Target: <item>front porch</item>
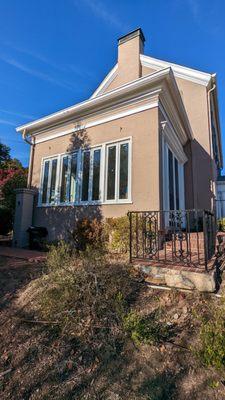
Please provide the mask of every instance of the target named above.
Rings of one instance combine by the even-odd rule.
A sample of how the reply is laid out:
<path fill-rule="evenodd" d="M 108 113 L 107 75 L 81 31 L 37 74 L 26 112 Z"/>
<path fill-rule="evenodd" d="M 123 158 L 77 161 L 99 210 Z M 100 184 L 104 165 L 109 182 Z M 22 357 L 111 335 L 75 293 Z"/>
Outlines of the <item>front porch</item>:
<path fill-rule="evenodd" d="M 128 213 L 130 224 L 130 261 L 146 275 L 146 279 L 152 283 L 185 289 L 196 289 L 200 291 L 212 292 L 216 291 L 218 284 L 219 268 L 219 264 L 223 258 L 218 241 L 218 236 L 215 216 L 212 212 L 205 210 L 179 210 L 177 211 L 154 211 L 132 212 Z"/>

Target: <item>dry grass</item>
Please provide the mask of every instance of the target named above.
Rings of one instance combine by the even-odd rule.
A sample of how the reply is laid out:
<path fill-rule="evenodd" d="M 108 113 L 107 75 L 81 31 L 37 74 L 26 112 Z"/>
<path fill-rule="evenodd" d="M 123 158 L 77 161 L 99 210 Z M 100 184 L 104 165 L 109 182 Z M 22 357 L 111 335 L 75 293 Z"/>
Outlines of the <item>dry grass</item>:
<path fill-rule="evenodd" d="M 132 289 L 127 300 L 128 308 L 145 318 L 157 312 L 161 319 L 173 328 L 173 335 L 169 340 L 155 344 L 136 344 L 126 336 L 119 342 L 115 352 L 108 351 L 93 353 L 91 338 L 88 333 L 88 341 L 83 340 L 77 333 L 72 336 L 70 330 L 63 332 L 57 325 L 23 322 L 30 320 L 34 321 L 40 319 L 39 310 L 36 306 L 39 295 L 37 291 L 43 278 L 42 272 L 47 270 L 41 266 L 33 266 L 2 259 L 0 263 L 0 282 L 4 282 L 1 287 L 0 310 L 1 335 L 0 340 L 0 372 L 9 371 L 0 380 L 0 399 L 5 400 L 29 399 L 34 400 L 67 400 L 71 399 L 88 400 L 174 400 L 187 400 L 191 399 L 202 400 L 223 400 L 225 396 L 223 373 L 202 367 L 196 360 L 189 349 L 198 339 L 199 322 L 193 314 L 193 310 L 205 310 L 209 301 L 217 305 L 220 300 L 197 295 L 193 293 L 187 294 L 149 289 L 145 284 L 138 281 L 140 286 L 135 293 Z M 111 268 L 120 265 L 118 258 L 110 261 Z M 88 270 L 85 270 L 85 278 L 89 279 Z M 84 328 L 84 338 L 86 333 Z"/>

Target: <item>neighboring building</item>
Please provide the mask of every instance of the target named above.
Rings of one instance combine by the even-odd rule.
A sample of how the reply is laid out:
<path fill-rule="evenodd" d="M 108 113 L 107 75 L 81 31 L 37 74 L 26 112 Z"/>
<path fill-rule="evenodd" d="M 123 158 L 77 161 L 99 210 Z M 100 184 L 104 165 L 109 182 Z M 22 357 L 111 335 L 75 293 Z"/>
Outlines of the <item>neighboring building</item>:
<path fill-rule="evenodd" d="M 140 28 L 118 39 L 118 61 L 89 99 L 73 106 L 17 128 L 24 138 L 31 143 L 31 150 L 28 187 L 38 189 L 38 196 L 35 200 L 31 224 L 48 227 L 49 240 L 64 237 L 80 215 L 111 217 L 123 216 L 130 210 L 208 209 L 213 211 L 215 203 L 217 170 L 222 167 L 221 137 L 218 107 L 216 75 L 199 71 L 153 58 L 143 54 L 145 38 Z M 21 222 L 19 215 L 23 215 L 22 207 L 16 217 L 16 245 L 24 245 L 26 238 L 18 239 L 19 231 L 26 230 L 28 222 Z M 25 193 L 26 198 L 33 198 L 33 192 L 28 190 Z"/>
<path fill-rule="evenodd" d="M 225 217 L 225 176 L 220 173 L 217 179 L 217 193 L 216 200 L 217 218 L 220 219 Z"/>

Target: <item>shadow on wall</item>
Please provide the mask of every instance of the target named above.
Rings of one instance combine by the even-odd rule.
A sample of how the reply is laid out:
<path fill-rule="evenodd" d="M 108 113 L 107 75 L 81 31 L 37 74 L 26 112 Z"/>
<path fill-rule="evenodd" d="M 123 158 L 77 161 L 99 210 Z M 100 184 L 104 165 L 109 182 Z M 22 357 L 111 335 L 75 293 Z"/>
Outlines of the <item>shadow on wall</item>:
<path fill-rule="evenodd" d="M 47 241 L 51 241 L 69 238 L 70 234 L 74 227 L 77 221 L 84 218 L 92 219 L 102 220 L 102 215 L 101 206 L 97 205 L 78 205 L 74 206 L 70 205 L 41 207 L 36 207 L 38 200 L 36 196 L 34 209 L 33 224 L 39 226 L 45 226 L 48 231 Z M 76 127 L 76 131 L 71 136 L 70 143 L 67 149 L 68 154 L 80 149 L 87 150 L 90 148 L 90 141 L 86 129 L 77 124 Z"/>
<path fill-rule="evenodd" d="M 188 158 L 188 162 L 185 164 L 184 172 L 185 176 L 185 209 L 192 209 L 194 208 L 211 210 L 212 206 L 215 202 L 215 196 L 212 190 L 211 179 L 213 179 L 213 173 L 212 169 L 214 164 L 214 161 L 201 145 L 195 140 L 187 143 L 185 147 L 185 152 Z"/>

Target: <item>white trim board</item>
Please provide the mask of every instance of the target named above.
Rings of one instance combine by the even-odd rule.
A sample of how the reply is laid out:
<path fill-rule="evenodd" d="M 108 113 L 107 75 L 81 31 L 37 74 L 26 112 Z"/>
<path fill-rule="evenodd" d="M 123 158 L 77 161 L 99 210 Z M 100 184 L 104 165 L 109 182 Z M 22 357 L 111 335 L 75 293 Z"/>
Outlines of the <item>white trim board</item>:
<path fill-rule="evenodd" d="M 165 61 L 160 60 L 144 55 L 140 55 L 141 65 L 144 66 L 151 68 L 155 70 L 159 70 L 170 67 L 173 71 L 175 76 L 178 77 L 206 86 L 208 85 L 212 76 L 211 74 L 207 73 L 187 67 L 172 63 Z"/>
<path fill-rule="evenodd" d="M 97 88 L 90 98 L 94 98 L 101 94 L 103 91 L 107 89 L 107 88 L 113 80 L 114 80 L 118 73 L 118 62 L 110 71 Z"/>
<path fill-rule="evenodd" d="M 74 117 L 74 113 L 81 115 L 80 114 L 88 110 L 88 113 L 90 113 L 97 108 L 104 106 L 106 102 L 117 101 L 125 96 L 129 95 L 139 89 L 140 91 L 146 89 L 146 86 L 154 84 L 164 79 L 168 79 L 172 77 L 172 71 L 170 68 L 166 68 L 166 69 L 158 71 L 146 76 L 137 79 L 121 86 L 101 95 L 96 97 L 97 98 L 88 99 L 82 102 L 57 112 L 24 125 L 17 127 L 16 130 L 17 132 L 21 132 L 32 129 L 34 130 L 41 129 L 41 125 L 45 125 L 50 121 L 55 124 L 60 120 L 60 121 L 64 118 Z"/>
<path fill-rule="evenodd" d="M 158 71 L 170 67 L 173 71 L 175 76 L 184 79 L 188 80 L 192 82 L 206 86 L 208 85 L 212 77 L 211 74 L 180 65 L 166 61 L 161 60 L 148 56 L 144 55 L 140 55 L 141 65 Z M 111 70 L 98 87 L 95 91 L 90 98 L 94 98 L 104 93 L 104 92 L 110 84 L 116 77 L 118 74 L 118 64 L 116 64 Z"/>
<path fill-rule="evenodd" d="M 153 108 L 158 107 L 158 101 L 154 101 L 152 102 L 148 102 L 148 103 L 128 110 L 119 112 L 119 113 L 111 115 L 108 116 L 95 121 L 90 122 L 82 126 L 71 128 L 67 130 L 58 132 L 42 138 L 36 138 L 36 144 L 48 141 L 74 132 L 78 131 L 82 129 L 85 129 L 96 126 L 121 118 Z"/>

